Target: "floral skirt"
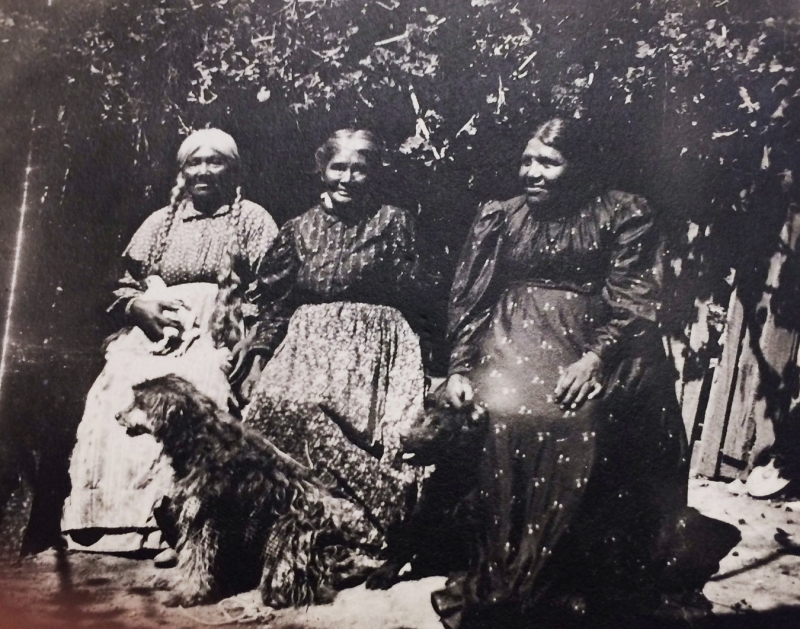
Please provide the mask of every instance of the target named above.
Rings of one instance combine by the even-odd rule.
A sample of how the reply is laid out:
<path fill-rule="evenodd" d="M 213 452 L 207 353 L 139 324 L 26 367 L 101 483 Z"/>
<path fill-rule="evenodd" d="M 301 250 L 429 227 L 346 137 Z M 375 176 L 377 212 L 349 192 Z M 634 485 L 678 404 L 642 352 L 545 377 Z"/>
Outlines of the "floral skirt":
<path fill-rule="evenodd" d="M 393 308 L 357 303 L 335 303 L 302 306 L 293 315 L 285 338 L 263 371 L 251 401 L 244 413 L 244 421 L 264 434 L 278 447 L 313 469 L 338 494 L 360 506 L 365 514 L 362 530 L 365 542 L 381 544 L 385 534 L 403 514 L 415 496 L 424 471 L 403 464 L 400 458 L 400 438 L 419 418 L 423 410 L 424 377 L 418 340 L 400 313 Z"/>
<path fill-rule="evenodd" d="M 153 518 L 153 509 L 172 486 L 172 470 L 158 442 L 150 435 L 130 437 L 115 419 L 116 414 L 128 407 L 133 399 L 132 386 L 146 380 L 172 373 L 185 377 L 222 407 L 226 408 L 231 391 L 224 371 L 228 350 L 216 350 L 208 332 L 208 323 L 217 291 L 216 284 L 195 283 L 169 287 L 169 297 L 182 300 L 196 316 L 200 335 L 185 351 L 161 355 L 154 354 L 156 347 L 139 328 L 126 329 L 107 345 L 105 367 L 89 391 L 70 462 L 71 492 L 64 505 L 61 527 L 71 549 L 101 552 L 130 552 L 161 546 L 161 537 Z"/>

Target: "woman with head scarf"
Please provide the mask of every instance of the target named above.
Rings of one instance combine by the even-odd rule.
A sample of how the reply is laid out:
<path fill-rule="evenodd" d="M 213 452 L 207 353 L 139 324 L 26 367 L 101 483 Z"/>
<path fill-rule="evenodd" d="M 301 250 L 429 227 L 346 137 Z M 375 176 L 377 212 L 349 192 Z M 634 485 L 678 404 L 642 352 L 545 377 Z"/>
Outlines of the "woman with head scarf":
<path fill-rule="evenodd" d="M 601 157 L 592 147 L 591 129 L 582 120 L 553 118 L 537 128 L 522 152 L 519 174 L 523 194 L 509 200 L 489 202 L 479 210 L 458 265 L 450 299 L 448 332 L 452 347 L 448 378 L 437 394 L 440 406 L 452 409 L 480 409 L 488 419 L 476 493 L 477 551 L 469 574 L 453 577 L 445 590 L 434 593 L 433 602 L 447 628 L 483 627 L 570 626 L 586 613 L 673 614 L 688 618 L 711 609 L 700 589 L 739 536 L 734 527 L 705 518 L 687 507 L 689 453 L 680 411 L 674 394 L 672 368 L 662 347 L 658 324 L 662 248 L 652 211 L 642 196 L 601 189 L 591 171 Z"/>
<path fill-rule="evenodd" d="M 233 138 L 219 129 L 205 129 L 189 134 L 178 150 L 179 173 L 170 204 L 150 215 L 136 232 L 123 255 L 124 272 L 114 293 L 115 299 L 109 310 L 124 326 L 106 345 L 106 366 L 90 390 L 70 464 L 72 490 L 63 510 L 62 527 L 71 548 L 109 552 L 128 552 L 161 547 L 163 542 L 152 515 L 171 484 L 171 473 L 155 440 L 145 436 L 132 439 L 115 420 L 115 415 L 129 404 L 133 384 L 168 373 L 183 375 L 225 409 L 233 395 L 227 376 L 230 350 L 245 335 L 255 310 L 249 309 L 244 295 L 255 268 L 276 236 L 278 230 L 271 216 L 260 206 L 244 199 L 238 184 L 239 153 Z"/>
<path fill-rule="evenodd" d="M 407 321 L 415 321 L 419 312 L 420 278 L 413 217 L 406 211 L 383 202 L 381 180 L 383 162 L 379 143 L 369 131 L 348 129 L 335 132 L 316 152 L 316 163 L 324 188 L 319 202 L 304 214 L 284 224 L 274 244 L 258 268 L 257 301 L 261 308 L 261 322 L 250 344 L 252 395 L 243 420 L 268 436 L 273 443 L 305 465 L 313 468 L 334 492 L 350 500 L 365 516 L 358 524 L 362 541 L 378 548 L 401 514 L 419 473 L 400 461 L 399 437 L 422 411 L 424 380 L 419 340 Z M 281 583 L 273 583 L 274 592 L 280 592 Z M 283 544 L 288 553 L 293 545 Z"/>

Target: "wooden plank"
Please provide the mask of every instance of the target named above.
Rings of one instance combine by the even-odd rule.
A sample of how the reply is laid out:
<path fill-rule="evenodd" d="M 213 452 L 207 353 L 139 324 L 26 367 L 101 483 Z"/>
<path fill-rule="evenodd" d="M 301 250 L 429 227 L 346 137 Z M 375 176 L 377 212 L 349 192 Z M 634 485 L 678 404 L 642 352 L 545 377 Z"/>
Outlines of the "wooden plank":
<path fill-rule="evenodd" d="M 696 473 L 712 478 L 716 477 L 719 469 L 720 450 L 724 442 L 728 419 L 738 376 L 738 364 L 746 334 L 743 307 L 734 289 L 731 296 L 727 316 L 727 320 L 723 340 L 724 347 L 719 363 L 715 368 L 709 398 L 709 403 L 705 414 L 702 435 L 693 467 Z"/>
<path fill-rule="evenodd" d="M 773 423 L 782 418 L 769 416 L 766 398 L 756 399 L 755 390 L 750 396 L 747 423 L 729 430 L 722 450 L 723 458 L 747 473 L 752 469 L 754 459 L 762 452 L 774 444 L 775 436 Z M 797 333 L 777 326 L 771 312 L 762 331 L 762 335 L 759 341 L 759 348 L 763 355 L 764 361 L 775 374 L 783 374 L 786 365 L 791 361 L 796 359 L 795 353 Z M 759 384 L 763 377 L 759 371 L 757 378 Z M 774 396 L 774 392 L 766 394 Z"/>
<path fill-rule="evenodd" d="M 703 379 L 686 381 L 683 384 L 683 393 L 681 402 L 684 425 L 686 431 L 687 439 L 691 441 L 695 425 L 698 419 L 698 408 L 700 401 L 700 395 L 703 384 Z"/>
<path fill-rule="evenodd" d="M 675 338 L 665 337 L 663 341 L 668 356 L 679 375 L 675 383 L 675 393 L 681 408 L 684 425 L 687 435 L 687 439 L 691 439 L 692 427 L 695 421 L 698 399 L 697 393 L 703 381 L 697 380 L 686 380 L 685 373 L 685 354 L 687 347 L 685 343 Z"/>
<path fill-rule="evenodd" d="M 731 444 L 743 444 L 752 438 L 755 430 L 755 421 L 753 415 L 753 409 L 760 379 L 758 365 L 752 349 L 750 330 L 747 330 L 742 341 L 737 367 L 737 375 L 730 400 L 726 425 L 719 448 L 720 450 L 715 477 L 729 479 L 738 478 L 746 467 L 746 461 L 741 460 L 742 447 L 731 447 Z"/>
<path fill-rule="evenodd" d="M 739 365 L 741 374 L 747 373 L 747 379 L 752 382 L 742 388 L 741 404 L 732 408 L 725 440 L 722 447 L 720 474 L 727 477 L 746 474 L 752 469 L 754 460 L 762 452 L 774 444 L 775 438 L 774 422 L 781 421 L 788 408 L 781 407 L 780 398 L 787 385 L 782 379 L 788 364 L 797 360 L 797 332 L 777 325 L 772 307 L 773 296 L 778 289 L 782 268 L 789 258 L 787 250 L 795 250 L 797 245 L 797 236 L 800 231 L 800 217 L 790 210 L 780 236 L 783 245 L 772 256 L 763 294 L 757 309 L 765 309 L 767 314 L 755 347 L 749 347 L 750 355 L 743 354 Z"/>

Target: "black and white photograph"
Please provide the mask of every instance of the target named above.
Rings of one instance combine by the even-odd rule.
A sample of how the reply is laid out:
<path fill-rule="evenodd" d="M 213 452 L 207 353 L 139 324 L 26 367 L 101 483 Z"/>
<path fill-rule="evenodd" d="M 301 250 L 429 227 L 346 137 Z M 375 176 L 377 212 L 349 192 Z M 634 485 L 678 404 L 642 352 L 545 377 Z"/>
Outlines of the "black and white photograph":
<path fill-rule="evenodd" d="M 192 629 L 207 627 L 278 629 L 768 629 L 800 626 L 800 199 L 800 0 L 0 0 L 0 627 L 12 629 Z"/>

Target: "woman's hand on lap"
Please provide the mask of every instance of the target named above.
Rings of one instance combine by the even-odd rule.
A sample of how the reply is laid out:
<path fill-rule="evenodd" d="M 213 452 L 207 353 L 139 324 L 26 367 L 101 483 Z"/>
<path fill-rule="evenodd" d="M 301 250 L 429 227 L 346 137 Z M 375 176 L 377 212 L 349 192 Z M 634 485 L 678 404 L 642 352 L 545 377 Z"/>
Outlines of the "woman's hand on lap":
<path fill-rule="evenodd" d="M 252 399 L 253 392 L 261 377 L 264 365 L 266 361 L 263 356 L 256 356 L 247 375 L 242 382 L 239 388 L 239 396 L 245 404 Z"/>
<path fill-rule="evenodd" d="M 554 392 L 555 400 L 563 409 L 575 410 L 581 407 L 586 401 L 598 397 L 602 392 L 603 388 L 600 380 L 601 360 L 594 352 L 587 352 L 583 357 L 570 365 L 561 373 Z"/>
<path fill-rule="evenodd" d="M 132 301 L 129 308 L 129 313 L 133 322 L 144 331 L 151 340 L 160 340 L 164 335 L 164 328 L 172 327 L 182 331 L 183 327 L 176 313 L 184 305 L 179 300 L 169 299 L 170 300 L 137 298 Z"/>
<path fill-rule="evenodd" d="M 473 405 L 474 397 L 474 393 L 473 388 L 469 380 L 466 376 L 459 374 L 455 374 L 448 377 L 445 387 L 443 399 L 444 403 L 455 409 L 469 408 Z"/>

